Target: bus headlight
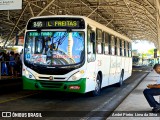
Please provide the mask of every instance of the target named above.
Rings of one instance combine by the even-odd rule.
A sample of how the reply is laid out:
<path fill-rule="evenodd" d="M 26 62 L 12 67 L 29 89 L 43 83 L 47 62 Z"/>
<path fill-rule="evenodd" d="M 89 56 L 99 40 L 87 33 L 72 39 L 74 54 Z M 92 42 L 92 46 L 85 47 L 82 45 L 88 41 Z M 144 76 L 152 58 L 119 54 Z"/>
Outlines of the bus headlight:
<path fill-rule="evenodd" d="M 26 69 L 25 72 L 25 76 L 30 79 L 35 79 L 34 75 L 31 73 Z"/>
<path fill-rule="evenodd" d="M 80 71 L 71 76 L 68 80 L 69 81 L 75 81 L 81 79 L 84 75 L 84 70 L 80 70 Z"/>

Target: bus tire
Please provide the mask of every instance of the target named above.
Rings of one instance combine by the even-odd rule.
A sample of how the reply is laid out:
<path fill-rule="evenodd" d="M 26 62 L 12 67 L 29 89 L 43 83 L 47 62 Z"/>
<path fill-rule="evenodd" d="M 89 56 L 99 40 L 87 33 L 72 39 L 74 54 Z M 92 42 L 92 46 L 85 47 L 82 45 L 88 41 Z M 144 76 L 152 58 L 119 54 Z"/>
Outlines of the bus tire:
<path fill-rule="evenodd" d="M 117 86 L 120 87 L 124 84 L 123 83 L 124 71 L 125 70 L 122 70 L 121 73 L 119 83 L 118 82 Z"/>
<path fill-rule="evenodd" d="M 99 74 L 98 74 L 96 79 L 96 83 L 94 91 L 92 91 L 92 96 L 96 96 L 100 95 L 101 89 L 101 78 Z"/>

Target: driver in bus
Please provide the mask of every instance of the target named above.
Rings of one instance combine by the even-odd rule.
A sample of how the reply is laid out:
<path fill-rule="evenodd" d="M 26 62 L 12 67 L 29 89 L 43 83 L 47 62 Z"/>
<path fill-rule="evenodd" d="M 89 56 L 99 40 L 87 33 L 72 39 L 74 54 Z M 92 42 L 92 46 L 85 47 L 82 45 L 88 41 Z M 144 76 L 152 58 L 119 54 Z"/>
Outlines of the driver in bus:
<path fill-rule="evenodd" d="M 152 112 L 160 112 L 160 103 L 159 103 L 155 100 L 154 96 L 156 96 L 160 95 L 160 75 L 159 77 L 159 81 L 158 79 L 156 84 L 150 84 L 146 87 L 149 87 L 143 91 L 143 93 L 148 102 L 151 107 L 153 107 Z M 160 74 L 160 64 L 155 64 L 153 68 L 157 74 Z"/>
<path fill-rule="evenodd" d="M 49 45 L 48 51 L 47 52 L 47 56 L 50 57 L 52 56 L 53 49 L 52 45 Z"/>

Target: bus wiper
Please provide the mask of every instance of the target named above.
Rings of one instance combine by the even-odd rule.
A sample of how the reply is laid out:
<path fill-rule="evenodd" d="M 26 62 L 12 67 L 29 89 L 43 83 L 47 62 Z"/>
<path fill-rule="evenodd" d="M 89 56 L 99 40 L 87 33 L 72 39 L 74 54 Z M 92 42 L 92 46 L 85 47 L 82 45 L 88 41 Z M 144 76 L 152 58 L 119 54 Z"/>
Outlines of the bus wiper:
<path fill-rule="evenodd" d="M 67 36 L 67 32 L 65 32 L 65 34 L 55 42 L 52 44 L 54 44 L 58 43 L 56 49 L 57 51 L 60 44 L 61 45 Z"/>
<path fill-rule="evenodd" d="M 59 45 L 61 45 L 64 41 L 67 36 L 67 33 L 66 33 L 62 36 L 61 40 L 58 41 L 57 50 L 58 50 Z"/>

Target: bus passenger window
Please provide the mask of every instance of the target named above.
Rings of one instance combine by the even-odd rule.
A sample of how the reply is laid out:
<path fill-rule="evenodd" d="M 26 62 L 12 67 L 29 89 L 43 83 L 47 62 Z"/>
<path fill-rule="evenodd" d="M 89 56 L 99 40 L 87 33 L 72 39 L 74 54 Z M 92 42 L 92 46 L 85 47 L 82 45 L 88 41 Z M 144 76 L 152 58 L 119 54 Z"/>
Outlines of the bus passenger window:
<path fill-rule="evenodd" d="M 103 53 L 102 50 L 103 49 L 102 46 L 102 30 L 98 29 L 97 28 L 96 41 L 96 49 L 98 54 L 102 54 Z"/>
<path fill-rule="evenodd" d="M 116 43 L 117 49 L 117 55 L 120 56 L 120 40 L 117 36 L 117 45 Z"/>
<path fill-rule="evenodd" d="M 113 54 L 117 55 L 117 38 L 114 39 L 115 43 L 115 53 Z"/>
<path fill-rule="evenodd" d="M 125 45 L 126 51 L 126 55 L 128 58 L 128 42 L 126 40 Z"/>
<path fill-rule="evenodd" d="M 108 42 L 109 50 L 109 54 L 112 54 L 111 43 L 111 35 L 108 35 Z"/>
<path fill-rule="evenodd" d="M 115 55 L 115 37 L 113 36 L 111 36 L 111 54 L 114 55 Z"/>
<path fill-rule="evenodd" d="M 126 41 L 124 41 L 124 56 L 126 56 Z"/>
<path fill-rule="evenodd" d="M 128 57 L 132 57 L 132 52 L 131 43 L 128 42 Z"/>
<path fill-rule="evenodd" d="M 105 41 L 104 46 L 104 54 L 109 54 L 109 34 L 107 33 L 105 33 L 104 36 Z"/>
<path fill-rule="evenodd" d="M 124 40 L 121 40 L 121 43 L 122 47 L 121 45 L 122 51 L 122 56 L 124 56 Z"/>
<path fill-rule="evenodd" d="M 124 53 L 122 52 L 124 51 L 123 48 L 123 40 L 120 40 L 120 56 L 123 56 Z"/>

